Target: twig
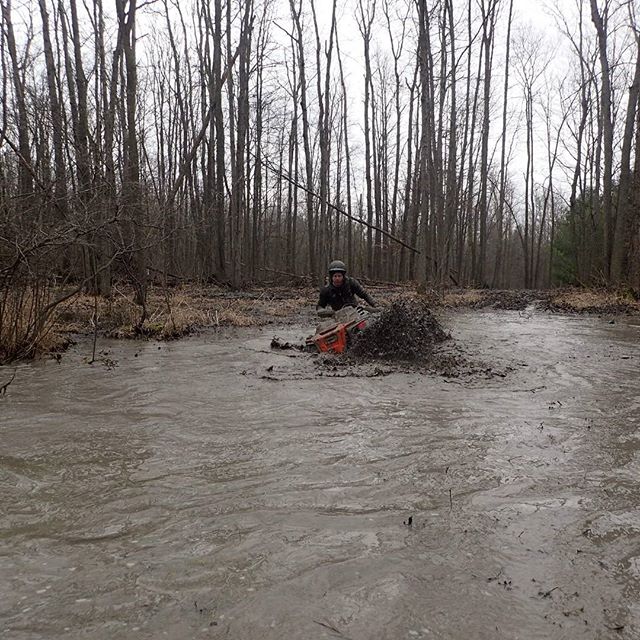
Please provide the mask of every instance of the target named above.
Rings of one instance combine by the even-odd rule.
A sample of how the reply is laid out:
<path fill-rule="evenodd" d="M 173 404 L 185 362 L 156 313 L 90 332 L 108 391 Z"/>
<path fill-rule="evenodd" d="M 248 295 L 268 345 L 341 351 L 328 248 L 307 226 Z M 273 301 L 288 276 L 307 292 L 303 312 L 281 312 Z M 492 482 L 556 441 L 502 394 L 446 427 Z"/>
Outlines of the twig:
<path fill-rule="evenodd" d="M 280 29 L 292 40 L 297 43 L 299 42 L 298 38 L 297 38 L 292 34 L 276 22 L 274 20 L 273 24 Z"/>
<path fill-rule="evenodd" d="M 16 377 L 17 370 L 18 369 L 14 370 L 13 374 L 9 381 L 1 385 L 0 386 L 0 396 L 2 396 L 6 394 L 6 390 Z"/>
<path fill-rule="evenodd" d="M 94 288 L 94 305 L 93 318 L 94 330 L 93 341 L 92 356 L 91 360 L 88 364 L 93 364 L 96 359 L 96 349 L 98 329 L 98 314 L 97 285 Z"/>
<path fill-rule="evenodd" d="M 347 639 L 345 640 L 350 640 L 345 636 L 343 635 L 341 631 L 334 627 L 330 625 L 317 620 L 313 620 L 313 622 L 319 625 L 332 631 L 337 634 L 341 637 Z"/>
<path fill-rule="evenodd" d="M 494 576 L 493 577 L 487 578 L 487 582 L 491 582 L 498 579 L 501 574 L 502 574 L 503 570 L 503 568 L 501 568 L 498 573 Z"/>

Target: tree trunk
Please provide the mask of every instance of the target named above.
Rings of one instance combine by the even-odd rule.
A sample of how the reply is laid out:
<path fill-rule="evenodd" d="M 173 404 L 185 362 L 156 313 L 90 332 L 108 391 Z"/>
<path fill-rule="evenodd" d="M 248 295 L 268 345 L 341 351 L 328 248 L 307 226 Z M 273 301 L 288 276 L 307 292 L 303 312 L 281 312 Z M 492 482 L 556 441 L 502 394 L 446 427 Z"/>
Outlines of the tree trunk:
<path fill-rule="evenodd" d="M 621 284 L 629 279 L 629 257 L 632 232 L 630 221 L 633 214 L 633 206 L 631 192 L 633 178 L 631 171 L 631 154 L 640 90 L 640 39 L 636 32 L 636 46 L 637 50 L 633 84 L 630 86 L 622 145 L 621 158 L 620 179 L 618 191 L 618 203 L 616 216 L 612 251 L 611 278 L 614 283 Z"/>
<path fill-rule="evenodd" d="M 607 51 L 608 25 L 608 4 L 602 16 L 597 5 L 597 0 L 590 0 L 592 20 L 596 28 L 598 39 L 598 46 L 602 77 L 600 90 L 601 104 L 602 139 L 604 159 L 604 165 L 602 175 L 602 202 L 604 222 L 604 268 L 606 277 L 609 278 L 611 274 L 611 262 L 615 225 L 613 202 L 613 124 L 611 106 L 611 83 L 610 68 Z"/>
<path fill-rule="evenodd" d="M 373 0 L 373 4 L 369 3 L 366 14 L 364 9 L 363 0 L 359 0 L 359 11 L 358 22 L 360 33 L 363 39 L 365 66 L 364 125 L 365 147 L 365 167 L 367 220 L 366 245 L 366 273 L 369 277 L 373 277 L 374 269 L 374 254 L 373 233 L 372 229 L 373 223 L 372 162 L 371 137 L 370 125 L 371 79 L 370 47 L 372 26 L 375 16 L 376 2 Z"/>
<path fill-rule="evenodd" d="M 18 202 L 23 213 L 29 208 L 32 201 L 34 184 L 29 131 L 29 123 L 25 92 L 25 83 L 24 76 L 21 70 L 21 64 L 19 60 L 11 15 L 11 0 L 7 0 L 1 4 L 3 20 L 5 26 L 4 30 L 11 62 L 11 72 L 18 114 L 17 123 L 19 157 L 18 162 Z"/>
<path fill-rule="evenodd" d="M 315 246 L 316 242 L 316 237 L 314 219 L 314 208 L 313 197 L 309 191 L 313 191 L 313 164 L 310 137 L 310 130 L 307 103 L 306 80 L 306 72 L 303 39 L 303 33 L 301 21 L 301 0 L 297 10 L 294 6 L 294 0 L 290 0 L 290 8 L 297 34 L 298 56 L 298 67 L 300 75 L 300 104 L 302 117 L 303 139 L 305 154 L 306 186 L 308 190 L 306 194 L 307 225 L 308 235 L 308 261 L 310 274 L 320 277 L 320 272 L 316 271 L 317 267 Z"/>
<path fill-rule="evenodd" d="M 507 115 L 509 83 L 509 66 L 511 43 L 511 33 L 513 10 L 513 0 L 510 0 L 509 5 L 505 53 L 505 75 L 503 93 L 501 137 L 500 182 L 498 199 L 496 253 L 493 281 L 492 283 L 493 287 L 498 287 L 503 286 L 500 277 L 503 259 L 504 236 L 504 207 L 506 175 L 506 150 L 507 128 Z"/>

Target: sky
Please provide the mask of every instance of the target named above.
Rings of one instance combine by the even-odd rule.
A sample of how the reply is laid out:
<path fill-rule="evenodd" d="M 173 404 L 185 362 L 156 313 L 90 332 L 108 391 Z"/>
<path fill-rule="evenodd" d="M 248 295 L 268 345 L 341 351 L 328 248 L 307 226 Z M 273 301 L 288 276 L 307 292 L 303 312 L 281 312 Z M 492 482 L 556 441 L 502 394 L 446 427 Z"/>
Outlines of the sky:
<path fill-rule="evenodd" d="M 355 16 L 359 0 L 342 0 L 338 5 L 337 20 L 342 57 L 346 75 L 350 106 L 349 112 L 354 131 L 352 145 L 364 147 L 363 124 L 364 78 L 365 68 L 362 39 Z M 564 40 L 557 27 L 553 13 L 554 5 L 547 0 L 514 0 L 512 40 L 518 38 L 523 33 L 541 43 L 541 50 L 547 53 L 552 62 L 550 66 L 550 75 L 560 77 L 568 72 L 570 62 Z M 510 80 L 511 112 L 508 126 L 510 130 L 523 128 L 517 78 L 514 72 L 512 51 L 512 68 Z M 524 151 L 524 136 L 516 135 L 513 156 L 508 167 L 516 182 L 521 182 L 525 171 L 526 155 Z M 316 9 L 322 41 L 328 39 L 331 19 L 331 2 L 327 0 L 316 0 Z M 377 0 L 377 17 L 381 22 L 374 35 L 379 49 L 391 55 L 384 20 L 382 0 Z M 288 0 L 278 3 L 274 21 L 289 30 L 291 21 Z M 497 50 L 503 51 L 506 34 L 506 20 L 508 13 L 508 0 L 503 0 L 502 15 L 496 40 Z M 497 105 L 501 104 L 503 70 L 501 66 L 494 74 L 494 98 Z M 501 132 L 501 113 L 495 112 L 492 116 L 492 129 L 493 145 L 497 152 L 498 139 Z M 546 157 L 546 145 L 542 139 L 544 131 L 538 126 L 538 148 L 534 153 L 540 158 Z M 277 27 L 273 30 L 276 41 L 285 43 L 287 36 Z M 391 14 L 401 11 L 402 3 L 389 0 Z M 566 10 L 573 6 L 573 0 L 559 0 Z M 309 54 L 315 54 L 314 42 L 309 40 Z M 308 21 L 310 38 L 313 33 L 313 25 L 309 14 Z M 559 174 L 556 181 L 559 185 L 566 177 Z M 539 180 L 544 180 L 546 173 L 541 168 Z M 463 8 L 467 3 L 457 2 L 457 8 Z M 408 55 L 409 65 L 413 64 L 414 57 Z M 337 64 L 334 56 L 333 64 L 337 74 Z M 311 94 L 315 93 L 315 85 L 311 86 Z"/>
<path fill-rule="evenodd" d="M 349 111 L 354 133 L 352 144 L 357 152 L 358 143 L 362 147 L 363 133 L 364 60 L 362 40 L 355 17 L 358 0 L 338 0 L 338 29 L 350 103 Z M 521 31 L 546 42 L 543 50 L 552 52 L 552 72 L 557 76 L 562 76 L 569 68 L 569 57 L 563 52 L 567 50 L 552 13 L 556 4 L 568 11 L 574 6 L 576 0 L 514 0 L 514 38 Z M 162 11 L 162 2 L 156 1 L 153 7 L 143 8 L 140 13 L 140 26 L 138 32 L 143 43 L 146 30 L 153 33 L 158 10 Z M 315 0 L 322 41 L 328 38 L 332 3 L 328 0 Z M 288 30 L 292 29 L 288 0 L 274 0 L 273 22 Z M 37 31 L 39 27 L 39 13 L 36 0 L 13 0 L 13 11 L 32 16 Z M 390 51 L 383 19 L 383 0 L 377 0 L 377 16 L 380 21 L 374 36 L 381 51 Z M 524 154 L 517 150 L 522 141 L 516 140 L 516 150 L 509 168 L 516 177 L 524 173 Z M 511 75 L 513 112 L 508 128 L 513 129 L 518 126 L 518 100 L 515 74 Z M 308 11 L 306 32 L 310 45 L 308 50 L 309 64 L 314 63 L 313 25 Z M 276 26 L 271 27 L 272 40 L 283 45 L 288 44 L 288 36 Z M 501 102 L 502 69 L 494 77 L 496 105 Z M 500 133 L 498 126 L 501 120 L 500 114 L 494 113 L 492 120 L 492 128 L 495 144 Z M 398 13 L 403 5 L 402 0 L 389 0 L 390 11 Z M 498 49 L 504 46 L 504 35 L 499 34 L 496 39 Z M 183 11 L 188 10 L 190 0 L 183 0 L 180 4 Z M 502 15 L 505 20 L 508 0 L 503 0 Z M 112 0 L 105 0 L 105 8 L 113 9 Z M 467 3 L 458 1 L 453 4 L 458 8 L 464 7 Z M 315 93 L 315 87 L 310 79 L 311 94 Z M 337 75 L 337 60 L 333 59 L 334 70 Z M 407 52 L 407 60 L 412 60 L 411 52 Z M 407 46 L 416 46 L 414 42 Z"/>

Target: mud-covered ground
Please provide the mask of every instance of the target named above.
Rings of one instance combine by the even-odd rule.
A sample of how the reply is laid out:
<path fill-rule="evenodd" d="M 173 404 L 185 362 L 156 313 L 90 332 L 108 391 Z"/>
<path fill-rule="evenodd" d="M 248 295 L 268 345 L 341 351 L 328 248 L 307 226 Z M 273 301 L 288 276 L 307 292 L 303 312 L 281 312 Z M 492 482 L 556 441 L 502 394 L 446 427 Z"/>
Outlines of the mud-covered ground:
<path fill-rule="evenodd" d="M 9 298 L 0 335 L 0 366 L 10 364 L 24 352 L 29 358 L 50 357 L 60 359 L 67 348 L 77 340 L 90 335 L 94 338 L 153 339 L 168 341 L 212 329 L 306 323 L 311 326 L 316 320 L 314 309 L 318 294 L 316 289 L 294 282 L 288 286 L 278 283 L 235 292 L 219 286 L 186 284 L 175 286 L 149 285 L 145 309 L 134 303 L 135 296 L 132 287 L 122 284 L 114 285 L 108 298 L 80 295 L 68 297 L 69 291 L 61 288 L 48 290 L 40 301 L 55 309 L 37 333 L 32 333 L 33 319 L 30 314 L 38 312 L 31 301 L 22 299 L 19 292 Z M 408 284 L 402 285 L 365 283 L 384 309 L 397 301 L 428 306 L 431 310 L 460 308 L 517 310 L 526 314 L 533 309 L 564 313 L 613 317 L 623 315 L 640 315 L 640 303 L 632 292 L 576 289 L 558 289 L 550 291 L 507 291 L 460 289 L 428 290 Z M 8 303 L 21 299 L 24 306 L 19 309 Z M 54 305 L 56 299 L 65 299 L 64 303 Z"/>
<path fill-rule="evenodd" d="M 466 362 L 451 376 L 422 362 L 403 365 L 383 360 L 352 364 L 269 345 L 275 336 L 291 343 L 302 341 L 315 321 L 310 313 L 294 324 L 209 329 L 175 342 L 99 340 L 100 360 L 90 364 L 91 339 L 81 339 L 61 358 L 18 364 L 13 382 L 0 399 L 0 636 L 11 640 L 169 638 L 291 639 L 534 638 L 631 640 L 640 637 L 640 321 L 634 316 L 552 314 L 533 305 L 519 311 L 439 308 L 435 317 L 450 337 L 436 347 L 451 350 Z"/>
<path fill-rule="evenodd" d="M 170 287 L 151 286 L 149 290 L 147 316 L 140 327 L 141 308 L 133 302 L 135 293 L 127 286 L 115 287 L 109 299 L 78 296 L 58 308 L 47 344 L 52 348 L 66 344 L 78 334 L 97 333 L 102 336 L 125 338 L 147 337 L 164 340 L 170 340 L 209 328 L 278 325 L 314 321 L 313 310 L 318 297 L 317 289 L 298 285 L 290 286 L 276 284 L 243 291 L 232 291 L 220 287 L 187 285 Z M 603 290 L 561 289 L 546 291 L 512 291 L 463 289 L 419 290 L 413 285 L 371 285 L 366 286 L 382 306 L 404 300 L 427 305 L 432 309 L 469 308 L 477 309 L 486 308 L 523 311 L 534 309 L 565 313 L 612 315 L 640 315 L 640 303 L 632 295 Z"/>

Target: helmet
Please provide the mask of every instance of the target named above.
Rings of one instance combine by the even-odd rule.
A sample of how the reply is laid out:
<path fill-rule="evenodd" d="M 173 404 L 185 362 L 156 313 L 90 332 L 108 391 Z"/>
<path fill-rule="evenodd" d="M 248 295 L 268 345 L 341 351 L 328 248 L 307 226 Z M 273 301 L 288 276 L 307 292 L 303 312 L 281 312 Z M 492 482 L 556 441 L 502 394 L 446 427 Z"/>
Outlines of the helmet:
<path fill-rule="evenodd" d="M 345 263 L 339 260 L 333 260 L 329 265 L 328 271 L 331 275 L 333 273 L 340 272 L 346 274 L 347 269 Z"/>

